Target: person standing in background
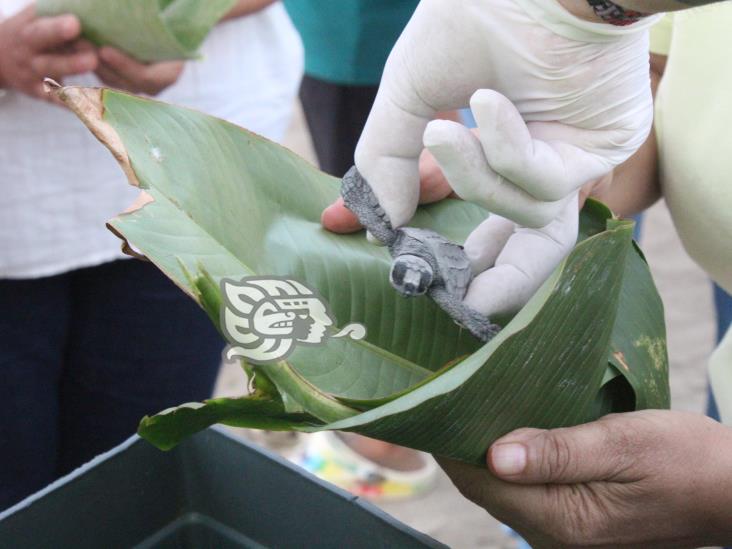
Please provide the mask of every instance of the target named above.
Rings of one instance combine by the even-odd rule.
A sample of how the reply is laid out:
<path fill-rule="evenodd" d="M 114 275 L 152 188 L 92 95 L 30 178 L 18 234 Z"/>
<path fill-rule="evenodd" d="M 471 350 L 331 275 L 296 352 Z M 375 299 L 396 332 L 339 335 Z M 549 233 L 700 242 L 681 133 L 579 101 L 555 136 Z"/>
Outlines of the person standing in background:
<path fill-rule="evenodd" d="M 320 168 L 333 176 L 342 177 L 354 163 L 354 152 L 377 94 L 383 70 L 390 52 L 417 7 L 419 0 L 285 0 L 285 5 L 303 41 L 305 48 L 305 75 L 300 88 L 300 97 Z M 308 437 L 305 450 L 299 460 L 300 464 L 317 475 L 358 495 L 378 500 L 409 497 L 424 492 L 431 486 L 436 473 L 434 462 L 413 450 L 351 434 L 319 433 Z M 328 211 L 323 215 L 326 228 L 342 231 L 360 229 L 356 226 L 341 224 L 338 210 L 328 220 Z"/>
<path fill-rule="evenodd" d="M 302 46 L 281 4 L 272 0 L 241 0 L 204 42 L 201 60 L 143 64 L 112 48 L 97 48 L 80 39 L 81 25 L 74 16 L 39 17 L 29 0 L 0 0 L 0 185 L 4 191 L 0 207 L 0 426 L 0 511 L 133 435 L 142 416 L 182 403 L 210 397 L 219 368 L 224 343 L 203 312 L 151 264 L 124 257 L 118 239 L 106 230 L 105 221 L 131 205 L 139 192 L 128 185 L 116 163 L 72 113 L 48 101 L 41 87 L 45 76 L 70 84 L 97 86 L 103 84 L 189 106 L 226 119 L 275 140 L 282 139 L 289 124 L 302 70 Z"/>
<path fill-rule="evenodd" d="M 305 48 L 305 75 L 301 84 L 300 95 L 320 167 L 323 171 L 341 178 L 353 164 L 354 151 L 375 98 L 387 58 L 420 0 L 285 0 L 285 4 L 292 20 L 301 35 Z"/>
<path fill-rule="evenodd" d="M 686 15 L 669 14 L 652 29 L 650 43 L 651 53 L 656 56 L 656 65 L 659 65 L 658 59 L 662 59 L 662 66 L 665 67 L 667 57 L 671 48 L 674 26 L 674 19 L 679 17 L 683 20 Z M 716 342 L 720 344 L 732 323 L 732 296 L 716 283 L 712 282 L 714 303 L 716 315 Z M 710 387 L 708 393 L 707 415 L 716 420 L 720 419 L 718 408 Z M 701 13 L 701 9 L 697 12 L 691 12 L 692 14 Z M 643 217 L 640 213 L 638 218 Z"/>
<path fill-rule="evenodd" d="M 341 177 L 354 165 L 354 153 L 377 93 L 386 61 L 394 45 L 419 4 L 419 0 L 285 0 L 286 7 L 303 40 L 305 48 L 305 74 L 300 91 L 300 97 L 320 168 L 333 176 Z M 343 216 L 342 199 L 324 212 L 323 223 L 326 229 L 341 233 L 357 231 L 361 228 L 353 216 Z M 427 175 L 422 181 L 423 188 L 422 203 L 438 202 L 445 197 L 439 180 L 431 181 Z M 458 113 L 441 113 L 437 117 L 458 120 Z"/>
<path fill-rule="evenodd" d="M 691 70 L 683 65 L 691 66 L 689 53 L 681 54 L 681 47 L 689 48 L 694 44 L 694 54 L 705 59 L 714 58 L 716 52 L 707 44 L 693 43 L 704 35 L 710 44 L 715 40 L 727 50 L 732 45 L 732 41 L 718 32 L 718 23 L 713 22 L 716 13 L 728 18 L 732 12 L 728 6 L 711 6 L 684 13 L 666 15 L 652 30 L 650 48 L 656 60 L 655 65 L 664 70 L 670 58 L 672 64 L 668 83 L 657 113 L 661 127 L 665 116 L 675 121 L 682 118 L 685 105 L 695 104 L 685 98 L 697 98 L 699 92 L 682 75 Z M 696 258 L 700 253 L 694 247 L 698 247 L 699 236 L 694 235 L 694 223 L 704 226 L 717 220 L 713 218 L 691 222 L 683 218 L 684 209 L 689 205 L 682 185 L 687 182 L 677 173 L 678 168 L 669 157 L 673 154 L 688 161 L 695 148 L 703 144 L 705 154 L 711 146 L 706 144 L 713 142 L 727 144 L 720 136 L 704 134 L 715 126 L 708 119 L 729 113 L 729 102 L 714 102 L 716 110 L 695 118 L 691 127 L 698 128 L 696 134 L 685 135 L 684 141 L 678 136 L 683 134 L 675 127 L 676 132 L 666 138 L 675 149 L 666 151 L 662 148 L 659 161 L 663 170 L 662 180 L 668 179 L 663 186 L 668 195 L 667 200 L 675 219 L 682 219 L 678 229 L 683 242 L 692 257 Z M 716 313 L 717 343 L 720 344 L 732 325 L 732 296 L 718 284 L 713 282 L 713 294 Z M 700 162 L 691 169 L 685 166 L 681 173 L 694 185 L 706 184 L 693 178 L 700 177 L 716 180 L 723 179 L 726 175 L 720 168 L 722 161 L 707 158 L 705 163 Z M 708 399 L 707 415 L 719 421 L 720 416 L 716 401 L 710 387 Z M 715 78 L 719 80 L 732 74 L 732 69 L 720 64 L 714 67 L 716 71 Z M 721 84 L 705 93 L 724 93 L 728 87 Z M 701 69 L 695 66 L 695 71 L 709 70 L 706 66 Z M 685 115 L 697 117 L 696 111 Z M 705 159 L 701 153 L 696 158 Z M 672 56 L 672 47 L 676 50 Z M 703 265 L 703 260 L 697 260 Z"/>

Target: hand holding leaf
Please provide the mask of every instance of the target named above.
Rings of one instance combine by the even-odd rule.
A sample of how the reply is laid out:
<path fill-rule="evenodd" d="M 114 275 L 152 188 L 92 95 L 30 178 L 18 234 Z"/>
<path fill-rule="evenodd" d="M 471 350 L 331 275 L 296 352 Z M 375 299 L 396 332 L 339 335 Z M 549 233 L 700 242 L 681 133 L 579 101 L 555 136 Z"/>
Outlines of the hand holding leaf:
<path fill-rule="evenodd" d="M 375 438 L 474 463 L 483 462 L 486 449 L 494 440 L 519 427 L 549 428 L 573 425 L 598 418 L 612 411 L 668 407 L 668 379 L 663 309 L 642 255 L 632 242 L 632 223 L 615 220 L 606 208 L 591 200 L 580 217 L 579 244 L 526 305 L 486 346 L 461 329 L 428 298 L 403 299 L 391 288 L 388 278 L 391 261 L 387 250 L 368 244 L 364 235 L 336 236 L 322 229 L 318 216 L 339 194 L 340 181 L 322 173 L 286 149 L 235 126 L 200 113 L 108 90 L 65 88 L 56 91 L 118 159 L 131 182 L 148 192 L 153 202 L 110 221 L 110 227 L 151 260 L 206 310 L 219 328 L 222 309 L 221 280 L 257 276 L 289 277 L 315 287 L 330 305 L 338 329 L 353 321 L 367 326 L 366 340 L 332 339 L 320 347 L 299 346 L 285 361 L 256 367 L 255 393 L 238 399 L 220 399 L 185 405 L 142 420 L 140 434 L 163 449 L 172 447 L 187 436 L 214 423 L 257 428 L 307 430 L 337 429 L 357 432 Z M 461 243 L 488 213 L 474 204 L 449 199 L 420 210 L 414 222 Z"/>
<path fill-rule="evenodd" d="M 34 6 L 31 6 L 0 23 L 0 88 L 10 88 L 40 99 L 49 100 L 50 96 L 44 91 L 43 82 L 44 77 L 50 77 L 60 82 L 67 76 L 85 73 L 95 69 L 99 60 L 91 47 L 79 42 L 81 27 L 78 19 L 72 15 L 60 15 L 52 17 L 38 17 Z"/>
<path fill-rule="evenodd" d="M 111 46 L 142 62 L 164 61 L 195 58 L 198 50 L 208 34 L 224 15 L 236 4 L 236 0 L 118 0 L 110 1 L 88 0 L 37 0 L 38 12 L 45 15 L 55 15 L 72 12 L 81 21 L 84 36 L 98 46 Z"/>
<path fill-rule="evenodd" d="M 100 63 L 95 72 L 102 82 L 112 87 L 139 94 L 146 94 L 152 96 L 156 96 L 177 81 L 182 73 L 185 65 L 183 61 L 165 61 L 148 64 L 142 63 L 112 47 L 102 47 L 99 52 Z"/>

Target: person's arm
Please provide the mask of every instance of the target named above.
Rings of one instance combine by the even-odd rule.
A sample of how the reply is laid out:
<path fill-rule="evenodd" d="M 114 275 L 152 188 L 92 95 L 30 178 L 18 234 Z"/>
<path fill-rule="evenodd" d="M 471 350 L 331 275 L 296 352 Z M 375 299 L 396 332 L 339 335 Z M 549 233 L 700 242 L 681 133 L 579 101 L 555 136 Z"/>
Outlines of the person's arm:
<path fill-rule="evenodd" d="M 39 99 L 50 100 L 43 88 L 43 77 L 49 77 L 62 82 L 64 77 L 94 70 L 98 62 L 97 54 L 90 47 L 83 47 L 79 40 L 81 26 L 77 18 L 71 15 L 65 15 L 54 17 L 38 17 L 32 5 L 12 17 L 0 20 L 0 88 L 11 89 Z"/>
<path fill-rule="evenodd" d="M 104 47 L 99 50 L 100 64 L 96 71 L 97 76 L 107 85 L 135 93 L 143 93 L 154 97 L 178 81 L 184 69 L 185 63 L 181 61 L 170 61 L 147 64 L 140 62 L 121 51 L 111 47 Z M 239 0 L 233 8 L 221 20 L 232 19 L 249 15 L 263 9 L 277 0 Z"/>
<path fill-rule="evenodd" d="M 133 93 L 155 96 L 177 82 L 184 69 L 185 62 L 177 60 L 152 63 L 144 63 L 113 47 L 105 46 L 99 50 L 100 63 L 95 72 L 98 78 L 106 85 Z"/>
<path fill-rule="evenodd" d="M 559 0 L 560 4 L 572 14 L 582 19 L 597 22 L 615 21 L 615 24 L 627 24 L 639 16 L 645 16 L 659 13 L 679 11 L 722 1 L 725 0 Z"/>
<path fill-rule="evenodd" d="M 618 0 L 616 3 L 626 9 L 638 11 L 646 13 L 657 13 L 677 11 L 683 10 L 700 6 L 719 2 L 725 0 Z"/>
<path fill-rule="evenodd" d="M 599 185 L 590 193 L 595 197 L 604 202 L 618 215 L 622 217 L 629 217 L 645 210 L 661 198 L 661 188 L 659 180 L 657 143 L 656 134 L 652 131 L 645 143 L 629 160 L 619 166 Z M 659 55 L 651 54 L 651 76 L 654 98 L 665 69 L 667 57 Z"/>
<path fill-rule="evenodd" d="M 252 14 L 265 8 L 274 3 L 277 0 L 239 0 L 236 4 L 227 14 L 223 19 L 224 20 L 232 19 Z"/>

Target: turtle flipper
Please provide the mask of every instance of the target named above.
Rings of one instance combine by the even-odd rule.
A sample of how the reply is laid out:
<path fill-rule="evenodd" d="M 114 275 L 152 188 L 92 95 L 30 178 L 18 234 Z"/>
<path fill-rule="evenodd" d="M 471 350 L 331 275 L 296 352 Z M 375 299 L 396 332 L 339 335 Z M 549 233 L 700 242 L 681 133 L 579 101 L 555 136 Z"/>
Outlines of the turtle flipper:
<path fill-rule="evenodd" d="M 390 276 L 392 284 L 403 295 L 413 295 L 422 294 L 422 285 L 431 284 L 427 293 L 453 320 L 467 329 L 476 337 L 483 341 L 489 341 L 500 331 L 500 327 L 491 323 L 489 319 L 466 306 L 462 300 L 472 277 L 469 261 L 463 249 L 432 230 L 407 228 L 395 230 L 368 183 L 354 166 L 343 178 L 341 192 L 345 204 L 374 237 L 389 247 L 391 253 L 396 259 Z"/>
<path fill-rule="evenodd" d="M 429 292 L 430 297 L 457 323 L 467 329 L 477 338 L 487 343 L 500 332 L 501 328 L 497 325 L 490 322 L 489 318 L 466 306 L 463 301 L 447 291 L 444 287 L 432 287 Z"/>
<path fill-rule="evenodd" d="M 390 246 L 396 238 L 396 232 L 393 228 L 390 221 L 368 183 L 361 175 L 354 165 L 343 178 L 341 192 L 346 207 L 356 215 L 363 226 L 377 239 L 385 245 Z"/>

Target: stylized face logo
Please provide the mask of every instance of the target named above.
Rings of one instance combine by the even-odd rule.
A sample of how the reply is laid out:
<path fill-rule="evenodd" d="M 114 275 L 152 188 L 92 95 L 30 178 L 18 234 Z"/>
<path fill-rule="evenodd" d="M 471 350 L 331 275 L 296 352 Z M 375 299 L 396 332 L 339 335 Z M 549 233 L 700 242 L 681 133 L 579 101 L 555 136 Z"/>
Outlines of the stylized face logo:
<path fill-rule="evenodd" d="M 333 326 L 334 322 L 322 301 L 318 298 L 301 296 L 302 297 L 282 299 L 276 298 L 262 301 L 254 307 L 252 328 L 265 337 L 287 337 L 302 343 L 309 343 L 316 344 L 321 343 L 326 336 L 327 328 Z"/>
<path fill-rule="evenodd" d="M 326 303 L 316 291 L 296 280 L 272 277 L 267 278 L 246 278 L 239 282 L 228 280 L 222 281 L 222 290 L 226 303 L 222 315 L 222 324 L 225 334 L 232 345 L 227 354 L 228 358 L 241 357 L 258 364 L 275 362 L 286 358 L 294 349 L 297 344 L 310 345 L 324 344 L 329 337 L 341 337 L 348 336 L 354 339 L 365 338 L 365 327 L 353 324 L 334 336 L 327 332 L 335 323 Z"/>

